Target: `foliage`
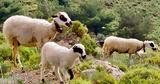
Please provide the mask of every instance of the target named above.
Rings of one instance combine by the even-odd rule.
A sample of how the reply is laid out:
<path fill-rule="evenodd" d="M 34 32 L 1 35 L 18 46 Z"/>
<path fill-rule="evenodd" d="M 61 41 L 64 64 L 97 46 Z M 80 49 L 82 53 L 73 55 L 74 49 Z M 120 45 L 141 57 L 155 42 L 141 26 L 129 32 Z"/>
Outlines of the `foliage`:
<path fill-rule="evenodd" d="M 21 13 L 21 9 L 22 7 L 20 3 L 17 3 L 13 0 L 1 0 L 0 3 L 0 23 L 1 23 L 10 16 L 17 14 L 20 14 Z"/>
<path fill-rule="evenodd" d="M 143 13 L 141 13 L 141 11 L 137 13 L 138 12 L 134 12 L 137 11 L 133 8 L 132 10 L 132 8 L 128 9 L 124 6 L 123 8 L 123 5 L 121 9 L 121 6 L 118 10 L 118 12 L 120 15 L 121 21 L 120 19 L 119 26 L 119 30 L 117 32 L 118 36 L 130 38 L 129 37 L 140 39 L 143 40 L 145 39 L 145 35 L 152 31 L 153 30 L 153 26 L 151 22 L 150 23 L 151 18 L 148 16 L 149 17 L 145 16 L 144 18 Z"/>
<path fill-rule="evenodd" d="M 146 57 L 145 62 L 150 64 L 157 65 L 160 67 L 160 56 L 158 55 L 153 57 L 147 58 Z"/>
<path fill-rule="evenodd" d="M 86 26 L 83 25 L 85 24 L 83 24 L 79 21 L 73 21 L 72 32 L 75 32 L 77 36 L 82 37 L 86 34 L 87 34 L 88 30 Z"/>
<path fill-rule="evenodd" d="M 39 68 L 40 56 L 36 48 L 35 48 L 21 47 L 20 49 L 20 53 L 22 64 L 24 64 L 24 66 L 30 69 L 35 69 Z"/>
<path fill-rule="evenodd" d="M 11 60 L 12 58 L 11 53 L 11 49 L 6 43 L 2 43 L 1 45 L 0 43 L 0 59 L 1 61 L 6 60 Z"/>
<path fill-rule="evenodd" d="M 75 66 L 74 68 L 74 72 L 78 74 L 82 73 L 80 72 L 87 69 L 90 69 L 93 62 L 92 60 L 85 60 L 85 62 L 83 62 L 80 64 Z"/>
<path fill-rule="evenodd" d="M 91 80 L 93 83 L 94 84 L 117 84 L 116 80 L 110 75 L 103 71 L 96 71 L 92 77 Z"/>
<path fill-rule="evenodd" d="M 96 56 L 97 52 L 96 53 L 95 49 L 97 46 L 97 45 L 95 40 L 91 38 L 89 34 L 85 34 L 87 35 L 84 35 L 82 39 L 80 41 L 85 47 L 87 54 L 91 54 L 95 56 Z"/>
<path fill-rule="evenodd" d="M 134 84 L 136 83 L 141 84 L 139 83 L 144 84 L 158 84 L 160 81 L 160 73 L 159 75 L 160 71 L 158 70 L 144 68 L 140 68 L 138 69 L 132 70 L 128 72 L 123 76 L 122 77 L 120 80 L 119 84 Z"/>
<path fill-rule="evenodd" d="M 92 84 L 90 80 L 86 80 L 81 78 L 77 78 L 72 80 L 71 79 L 70 84 Z"/>
<path fill-rule="evenodd" d="M 3 74 L 11 71 L 11 67 L 13 66 L 10 61 L 3 61 L 5 62 L 0 62 L 0 71 L 1 69 Z M 1 70 L 0 73 L 1 75 Z"/>
<path fill-rule="evenodd" d="M 127 66 L 123 64 L 119 64 L 118 66 L 120 70 L 124 71 L 122 72 L 127 72 L 128 71 L 128 67 Z"/>

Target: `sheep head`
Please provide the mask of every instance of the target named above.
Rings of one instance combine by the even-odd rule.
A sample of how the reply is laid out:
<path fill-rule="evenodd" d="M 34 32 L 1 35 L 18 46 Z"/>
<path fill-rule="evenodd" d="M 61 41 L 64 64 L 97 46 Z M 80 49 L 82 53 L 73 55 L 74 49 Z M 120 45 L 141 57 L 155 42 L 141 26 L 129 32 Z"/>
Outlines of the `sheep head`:
<path fill-rule="evenodd" d="M 86 57 L 85 47 L 81 44 L 76 44 L 72 47 L 73 51 L 74 52 L 78 54 L 79 54 L 79 57 L 80 55 L 82 59 L 85 59 Z"/>
<path fill-rule="evenodd" d="M 144 43 L 145 47 L 150 48 L 155 51 L 156 50 L 159 48 L 155 45 L 154 41 L 144 41 Z"/>
<path fill-rule="evenodd" d="M 57 14 L 52 16 L 52 18 L 55 20 L 53 21 L 55 25 L 58 32 L 62 33 L 62 29 L 61 26 L 64 25 L 70 27 L 72 25 L 72 21 L 71 20 L 66 12 L 58 12 Z"/>

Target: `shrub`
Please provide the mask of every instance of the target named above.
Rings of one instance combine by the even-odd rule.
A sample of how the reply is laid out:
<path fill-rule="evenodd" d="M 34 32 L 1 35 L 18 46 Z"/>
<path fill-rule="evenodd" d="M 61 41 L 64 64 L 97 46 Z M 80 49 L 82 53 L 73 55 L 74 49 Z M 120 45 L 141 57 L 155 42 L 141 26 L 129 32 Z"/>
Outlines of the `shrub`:
<path fill-rule="evenodd" d="M 117 84 L 116 80 L 110 75 L 103 71 L 96 71 L 93 75 L 91 79 L 91 80 L 93 83 L 94 84 Z"/>
<path fill-rule="evenodd" d="M 150 64 L 157 65 L 160 67 L 160 57 L 159 56 L 155 56 L 153 57 L 147 58 L 146 57 L 145 62 Z"/>
<path fill-rule="evenodd" d="M 143 68 L 137 68 L 139 69 L 135 69 L 130 71 L 124 75 L 122 77 L 120 80 L 119 84 L 158 84 L 160 81 L 160 71 L 159 70 L 155 70 L 150 68 L 151 69 Z"/>
<path fill-rule="evenodd" d="M 118 66 L 120 70 L 122 70 L 124 72 L 128 71 L 128 70 L 127 66 L 123 64 L 119 64 Z"/>
<path fill-rule="evenodd" d="M 80 75 L 81 71 L 88 69 L 90 69 L 93 62 L 92 60 L 86 60 L 86 61 L 81 63 L 81 64 L 75 66 L 74 68 L 74 72 L 78 74 L 76 75 Z"/>
<path fill-rule="evenodd" d="M 72 32 L 74 32 L 78 35 L 76 36 L 83 37 L 83 35 L 84 35 L 88 32 L 88 28 L 83 24 L 79 21 L 73 21 Z"/>
<path fill-rule="evenodd" d="M 3 75 L 8 72 L 11 71 L 11 67 L 12 65 L 10 61 L 3 61 L 5 62 L 1 62 L 0 65 L 0 75 L 4 74 Z M 2 73 L 3 74 L 1 74 L 1 73 Z"/>
<path fill-rule="evenodd" d="M 40 66 L 38 66 L 40 60 L 40 56 L 39 53 L 36 48 L 22 47 L 21 47 L 20 51 L 21 61 L 24 63 L 21 63 L 25 65 L 24 66 L 30 69 L 36 69 Z"/>
<path fill-rule="evenodd" d="M 5 40 L 2 33 L 0 31 L 0 44 L 2 44 Z"/>
<path fill-rule="evenodd" d="M 77 78 L 72 80 L 71 79 L 70 84 L 92 84 L 91 81 L 85 79 L 79 78 Z"/>
<path fill-rule="evenodd" d="M 1 45 L 0 43 L 0 59 L 1 61 L 9 59 L 12 59 L 11 53 L 11 49 L 6 43 L 2 43 Z"/>
<path fill-rule="evenodd" d="M 91 54 L 96 56 L 98 53 L 99 52 L 95 51 L 95 48 L 99 46 L 96 45 L 96 41 L 95 40 L 91 38 L 89 34 L 85 34 L 87 35 L 84 35 L 80 41 L 85 47 L 87 54 Z"/>

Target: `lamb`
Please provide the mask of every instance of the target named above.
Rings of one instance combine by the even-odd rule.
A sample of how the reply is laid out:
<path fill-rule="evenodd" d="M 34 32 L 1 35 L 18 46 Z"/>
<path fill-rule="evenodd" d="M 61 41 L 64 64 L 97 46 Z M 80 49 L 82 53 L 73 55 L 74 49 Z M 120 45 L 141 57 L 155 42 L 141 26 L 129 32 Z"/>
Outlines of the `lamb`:
<path fill-rule="evenodd" d="M 17 15 L 9 17 L 4 23 L 3 26 L 3 34 L 8 43 L 11 45 L 12 49 L 12 56 L 14 63 L 15 66 L 17 66 L 16 59 L 18 55 L 18 61 L 20 65 L 20 67 L 23 67 L 21 63 L 20 58 L 18 54 L 18 50 L 17 50 L 20 45 L 26 46 L 29 47 L 36 47 L 41 48 L 44 43 L 52 39 L 54 39 L 57 33 L 62 33 L 62 25 L 71 26 L 72 23 L 71 20 L 66 12 L 59 12 L 55 15 L 51 17 L 53 17 L 53 21 L 51 23 L 43 19 L 38 19 L 25 16 L 21 15 Z"/>
<path fill-rule="evenodd" d="M 80 58 L 85 59 L 86 57 L 85 47 L 81 44 L 76 44 L 70 48 L 65 47 L 57 44 L 58 43 L 52 42 L 48 42 L 44 44 L 41 51 L 41 60 L 40 64 L 41 70 L 41 78 L 42 82 L 44 82 L 43 75 L 44 71 L 44 67 L 47 62 L 53 66 L 54 67 L 55 65 L 55 74 L 58 78 L 60 81 L 60 83 L 64 83 L 64 81 L 63 80 L 66 80 L 67 76 L 67 69 L 69 74 L 70 74 L 70 79 L 73 79 L 74 76 L 72 71 L 71 69 L 73 66 L 75 60 L 79 57 L 82 57 Z M 64 71 L 63 76 L 64 74 L 64 79 L 63 79 L 62 78 L 59 71 L 60 69 Z"/>
<path fill-rule="evenodd" d="M 152 48 L 152 50 L 157 50 L 157 49 L 153 41 L 143 41 L 145 42 L 135 39 L 128 39 L 114 36 L 110 36 L 106 38 L 104 42 L 103 48 L 101 49 L 103 49 L 103 53 L 106 55 L 107 53 L 107 56 L 111 56 L 111 54 L 115 51 L 121 53 L 128 53 L 130 58 L 131 56 L 131 54 L 135 54 L 139 55 L 140 54 L 136 53 L 142 49 L 143 49 L 145 53 L 145 47 Z"/>

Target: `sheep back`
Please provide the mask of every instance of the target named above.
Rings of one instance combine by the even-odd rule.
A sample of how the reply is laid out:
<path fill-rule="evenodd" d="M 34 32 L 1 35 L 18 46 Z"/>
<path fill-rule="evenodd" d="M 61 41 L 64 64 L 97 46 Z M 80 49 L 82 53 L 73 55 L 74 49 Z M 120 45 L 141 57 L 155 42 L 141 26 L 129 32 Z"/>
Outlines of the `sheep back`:
<path fill-rule="evenodd" d="M 103 47 L 104 53 L 112 52 L 116 51 L 120 53 L 130 53 L 130 54 L 134 53 L 143 48 L 143 42 L 136 39 L 128 39 L 112 36 L 108 37 L 107 37 L 104 42 L 104 46 Z"/>
<path fill-rule="evenodd" d="M 72 67 L 73 64 L 75 59 L 77 58 L 77 56 L 75 57 L 73 56 L 74 54 L 73 50 L 69 49 L 65 47 L 61 46 L 54 42 L 48 42 L 44 44 L 41 51 L 42 51 L 41 54 L 41 62 L 46 62 L 46 61 L 53 65 L 55 65 L 63 67 Z"/>
<path fill-rule="evenodd" d="M 43 40 L 47 40 L 50 38 L 47 36 L 51 36 L 52 31 L 50 30 L 52 26 L 52 23 L 49 23 L 48 21 L 41 19 L 34 19 L 26 16 L 18 15 L 14 15 L 16 16 L 12 16 L 5 21 L 3 27 L 3 32 L 4 36 L 11 45 L 14 39 L 16 39 L 20 44 L 25 45 L 36 45 L 33 43 L 39 42 L 37 41 L 42 42 Z"/>

